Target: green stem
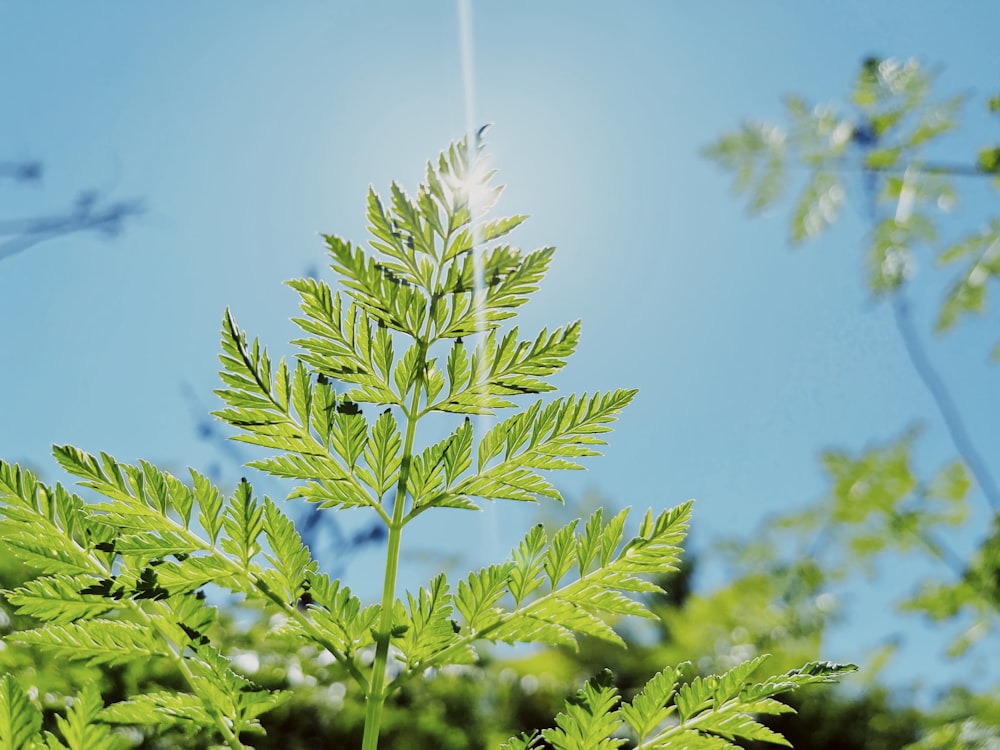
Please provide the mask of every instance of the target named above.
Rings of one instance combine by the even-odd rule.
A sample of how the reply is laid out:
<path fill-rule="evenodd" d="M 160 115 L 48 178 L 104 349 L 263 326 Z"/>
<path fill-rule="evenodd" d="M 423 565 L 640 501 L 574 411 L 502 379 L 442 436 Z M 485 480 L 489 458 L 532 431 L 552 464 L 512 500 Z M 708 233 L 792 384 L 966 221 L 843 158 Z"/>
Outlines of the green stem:
<path fill-rule="evenodd" d="M 382 711 L 387 693 L 385 689 L 385 677 L 391 634 L 402 529 L 405 525 L 405 501 L 423 380 L 422 369 L 414 387 L 410 410 L 406 413 L 407 423 L 399 476 L 397 484 L 391 522 L 388 526 L 388 536 L 384 582 L 375 658 L 373 664 L 369 690 L 366 694 L 367 705 L 362 750 L 377 750 Z M 423 352 L 418 359 L 424 357 Z"/>

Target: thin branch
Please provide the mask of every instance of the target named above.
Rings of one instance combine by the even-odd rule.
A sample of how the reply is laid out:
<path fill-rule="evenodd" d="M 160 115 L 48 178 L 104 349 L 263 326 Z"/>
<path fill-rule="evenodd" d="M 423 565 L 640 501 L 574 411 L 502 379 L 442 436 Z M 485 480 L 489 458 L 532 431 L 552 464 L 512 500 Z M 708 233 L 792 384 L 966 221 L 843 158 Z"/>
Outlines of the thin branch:
<path fill-rule="evenodd" d="M 892 293 L 890 300 L 896 325 L 913 368 L 931 395 L 943 420 L 956 449 L 972 473 L 994 512 L 1000 512 L 1000 491 L 986 463 L 980 455 L 966 429 L 957 407 L 944 383 L 930 362 L 913 323 L 908 300 L 901 288 Z"/>
<path fill-rule="evenodd" d="M 0 237 L 7 236 L 6 240 L 0 243 L 0 260 L 8 258 L 47 240 L 77 232 L 92 230 L 113 238 L 120 233 L 125 219 L 143 213 L 142 205 L 137 201 L 123 201 L 110 204 L 104 207 L 97 207 L 98 193 L 88 191 L 80 195 L 72 211 L 63 215 L 25 219 L 16 219 L 0 222 Z"/>
<path fill-rule="evenodd" d="M 962 418 L 948 388 L 931 363 L 912 320 L 909 302 L 905 295 L 904 288 L 900 285 L 889 295 L 896 328 L 902 340 L 910 362 L 918 376 L 930 394 L 940 414 L 955 448 L 975 478 L 994 513 L 1000 513 L 1000 491 L 987 465 L 980 455 L 966 429 Z M 876 225 L 878 220 L 876 180 L 868 180 L 865 186 L 872 225 Z M 868 169 L 868 175 L 874 175 L 875 170 Z"/>

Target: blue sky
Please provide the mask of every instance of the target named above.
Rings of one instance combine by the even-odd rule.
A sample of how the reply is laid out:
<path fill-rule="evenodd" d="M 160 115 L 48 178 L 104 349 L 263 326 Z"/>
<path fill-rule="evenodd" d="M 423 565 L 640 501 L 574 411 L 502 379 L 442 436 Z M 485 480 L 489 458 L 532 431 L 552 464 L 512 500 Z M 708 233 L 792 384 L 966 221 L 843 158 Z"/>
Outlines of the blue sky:
<path fill-rule="evenodd" d="M 525 248 L 554 244 L 560 249 L 542 291 L 522 315 L 523 332 L 583 318 L 583 344 L 558 383 L 566 391 L 640 387 L 605 453 L 585 474 L 556 479 L 572 498 L 597 489 L 617 505 L 665 507 L 695 496 L 694 543 L 710 567 L 714 537 L 746 533 L 768 513 L 795 508 L 825 492 L 816 453 L 830 444 L 855 449 L 923 420 L 928 426 L 919 455 L 931 467 L 954 455 L 931 401 L 910 368 L 886 307 L 872 304 L 863 289 L 861 213 L 851 206 L 834 234 L 794 253 L 786 243 L 786 213 L 750 221 L 720 171 L 697 155 L 702 146 L 746 117 L 776 116 L 787 92 L 822 101 L 844 96 L 861 57 L 875 53 L 940 63 L 942 91 L 969 90 L 980 100 L 996 88 L 998 5 L 983 2 L 932 11 L 901 2 L 787 2 L 473 3 L 475 117 L 494 123 L 488 144 L 507 191 L 498 210 L 534 217 L 514 238 Z M 0 3 L 0 158 L 44 160 L 46 177 L 39 187 L 0 185 L 4 217 L 47 214 L 70 205 L 82 189 L 97 188 L 107 199 L 142 198 L 147 210 L 114 242 L 83 234 L 48 242 L 0 262 L 0 314 L 4 339 L 0 456 L 60 477 L 48 455 L 51 443 L 69 443 L 129 460 L 146 458 L 179 470 L 219 461 L 218 451 L 199 439 L 183 383 L 214 407 L 220 320 L 228 304 L 242 326 L 277 352 L 287 352 L 297 301 L 281 282 L 324 264 L 321 231 L 362 241 L 367 185 L 384 191 L 393 178 L 413 188 L 429 158 L 465 131 L 465 113 L 456 3 L 217 2 L 208 3 Z M 997 371 L 986 364 L 988 326 L 976 322 L 932 349 L 985 456 L 999 455 Z M 514 543 L 533 511 L 489 514 L 494 534 L 477 517 L 427 520 L 412 552 L 464 538 L 467 558 Z M 829 656 L 855 660 L 858 646 L 879 643 L 860 619 Z M 953 144 L 965 154 L 997 134 L 970 108 L 971 135 Z M 916 305 L 927 332 L 937 301 L 930 281 Z M 415 558 L 403 577 L 410 586 L 425 579 L 429 570 Z M 932 674 L 903 660 L 898 676 Z M 376 592 L 375 578 L 359 583 L 361 592 Z M 991 207 L 973 204 L 957 220 Z"/>

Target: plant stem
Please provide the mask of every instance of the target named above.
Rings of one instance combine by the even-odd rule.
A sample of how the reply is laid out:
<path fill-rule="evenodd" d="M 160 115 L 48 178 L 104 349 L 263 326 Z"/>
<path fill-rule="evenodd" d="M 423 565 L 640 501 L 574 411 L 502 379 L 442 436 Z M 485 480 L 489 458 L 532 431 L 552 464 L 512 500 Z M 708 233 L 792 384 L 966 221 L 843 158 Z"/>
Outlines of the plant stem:
<path fill-rule="evenodd" d="M 416 427 L 418 421 L 420 396 L 423 383 L 422 368 L 414 386 L 413 396 L 410 409 L 406 414 L 407 423 L 398 481 L 395 496 L 391 522 L 388 526 L 388 537 L 381 611 L 371 678 L 366 696 L 367 703 L 362 750 L 377 750 L 382 711 L 386 697 L 385 676 L 391 635 L 402 528 L 405 524 L 405 501 Z M 423 358 L 427 348 L 425 344 L 417 361 Z"/>

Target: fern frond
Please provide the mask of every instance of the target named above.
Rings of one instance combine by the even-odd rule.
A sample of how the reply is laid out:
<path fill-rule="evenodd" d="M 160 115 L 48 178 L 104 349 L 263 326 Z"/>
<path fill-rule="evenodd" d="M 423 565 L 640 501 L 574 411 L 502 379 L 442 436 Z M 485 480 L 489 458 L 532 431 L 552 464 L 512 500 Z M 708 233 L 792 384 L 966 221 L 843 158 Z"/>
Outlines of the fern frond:
<path fill-rule="evenodd" d="M 357 471 L 358 475 L 374 492 L 378 498 L 382 498 L 388 490 L 396 484 L 401 463 L 401 454 L 402 440 L 397 421 L 388 407 L 376 420 L 365 448 L 364 458 L 367 469 Z"/>
<path fill-rule="evenodd" d="M 416 596 L 407 592 L 408 607 L 401 635 L 395 642 L 408 669 L 414 670 L 450 645 L 456 639 L 457 625 L 451 618 L 453 611 L 453 602 L 445 576 L 441 573 L 432 580 L 428 589 L 420 588 Z M 449 663 L 472 663 L 477 656 L 471 646 L 450 656 Z"/>
<path fill-rule="evenodd" d="M 76 575 L 94 572 L 95 562 L 84 545 L 83 537 L 92 536 L 97 529 L 85 518 L 83 500 L 58 485 L 51 489 L 38 481 L 32 473 L 18 466 L 0 462 L 0 536 L 11 553 L 23 562 L 44 573 Z M 90 542 L 104 541 L 103 536 Z"/>
<path fill-rule="evenodd" d="M 470 254 L 465 255 L 459 266 L 457 260 L 449 269 L 445 289 L 455 293 L 450 296 L 452 309 L 447 321 L 441 320 L 436 334 L 438 338 L 456 338 L 478 332 L 477 319 L 481 319 L 487 330 L 492 330 L 502 322 L 516 315 L 515 310 L 526 302 L 529 296 L 537 290 L 551 262 L 555 248 L 543 248 L 523 255 L 511 247 L 502 247 L 486 253 L 484 259 L 484 275 L 485 289 L 473 294 L 474 265 Z"/>
<path fill-rule="evenodd" d="M 523 733 L 519 736 L 510 738 L 501 746 L 500 750 L 534 750 L 541 747 L 542 739 L 541 735 L 535 731 L 529 733 Z"/>
<path fill-rule="evenodd" d="M 233 495 L 227 504 L 222 523 L 227 535 L 220 544 L 223 551 L 237 558 L 242 569 L 249 572 L 251 560 L 260 552 L 259 537 L 263 529 L 263 507 L 254 500 L 251 485 L 242 478 Z"/>
<path fill-rule="evenodd" d="M 735 741 L 760 741 L 789 746 L 784 737 L 755 720 L 755 714 L 775 715 L 792 710 L 786 705 L 776 700 L 776 696 L 815 682 L 829 682 L 856 669 L 853 665 L 841 665 L 829 663 L 810 663 L 800 669 L 756 683 L 749 678 L 768 657 L 764 655 L 739 665 L 721 676 L 699 677 L 677 688 L 678 670 L 670 670 L 654 677 L 633 701 L 630 710 L 622 709 L 622 715 L 639 736 L 639 748 L 663 748 L 679 746 L 736 747 Z M 664 727 L 661 723 L 653 724 L 653 720 L 675 711 L 677 720 L 675 724 Z M 665 705 L 673 697 L 673 706 Z"/>
<path fill-rule="evenodd" d="M 479 442 L 477 472 L 427 500 L 412 511 L 414 515 L 436 505 L 452 505 L 473 497 L 516 500 L 534 502 L 541 495 L 562 501 L 562 496 L 554 486 L 539 474 L 537 470 L 582 469 L 581 465 L 573 459 L 600 454 L 592 447 L 605 444 L 599 436 L 612 430 L 609 425 L 636 394 L 636 390 L 620 390 L 609 393 L 559 399 L 545 406 L 540 402 L 496 425 Z M 489 465 L 499 457 L 499 462 Z"/>
<path fill-rule="evenodd" d="M 292 375 L 283 360 L 279 363 L 272 383 L 271 364 L 266 351 L 260 347 L 256 339 L 250 345 L 227 309 L 223 330 L 223 354 L 220 358 L 225 369 L 219 374 L 229 387 L 216 391 L 231 407 L 214 414 L 245 432 L 236 439 L 285 452 L 277 456 L 253 461 L 248 465 L 277 476 L 309 481 L 306 486 L 293 494 L 328 506 L 347 505 L 378 506 L 378 499 L 371 496 L 352 470 L 365 442 L 361 432 L 367 432 L 366 422 L 359 414 L 350 413 L 344 404 L 336 406 L 327 384 L 310 385 L 304 366 L 298 364 Z M 325 431 L 317 436 L 313 431 Z"/>
<path fill-rule="evenodd" d="M 272 692 L 255 685 L 249 680 L 233 671 L 228 660 L 212 646 L 205 645 L 198 650 L 198 658 L 188 660 L 188 666 L 194 678 L 190 682 L 192 688 L 201 699 L 203 704 L 217 726 L 224 725 L 237 737 L 244 732 L 262 734 L 263 730 L 256 717 L 291 697 L 290 693 L 278 691 Z"/>
<path fill-rule="evenodd" d="M 287 602 L 294 603 L 303 592 L 303 587 L 311 586 L 310 580 L 316 570 L 316 563 L 312 559 L 309 549 L 304 544 L 293 522 L 279 510 L 271 500 L 265 498 L 263 528 L 271 553 L 266 556 L 274 568 L 265 571 L 264 577 L 272 589 L 278 591 Z"/>
<path fill-rule="evenodd" d="M 193 508 L 194 497 L 192 491 L 172 475 L 161 471 L 146 462 L 135 465 L 121 464 L 108 454 L 102 452 L 98 458 L 73 446 L 66 445 L 53 447 L 53 454 L 57 461 L 66 471 L 79 479 L 81 485 L 95 490 L 110 500 L 87 504 L 87 513 L 103 524 L 119 528 L 169 536 L 179 528 L 187 528 Z M 182 523 L 177 524 L 169 514 L 176 514 Z"/>
<path fill-rule="evenodd" d="M 332 235 L 323 235 L 333 259 L 332 268 L 343 277 L 343 283 L 355 303 L 382 326 L 399 331 L 418 341 L 422 336 L 428 309 L 428 296 L 417 286 L 404 279 L 398 278 L 388 268 L 365 254 L 363 250 L 340 238 Z"/>
<path fill-rule="evenodd" d="M 601 510 L 594 513 L 582 533 L 574 534 L 576 521 L 557 531 L 550 541 L 541 524 L 531 529 L 504 565 L 481 570 L 460 583 L 454 602 L 465 623 L 456 641 L 439 655 L 431 665 L 446 664 L 451 654 L 477 641 L 506 642 L 535 642 L 576 648 L 576 635 L 585 634 L 620 645 L 625 645 L 610 623 L 620 616 L 654 617 L 636 596 L 660 591 L 659 587 L 645 579 L 674 571 L 693 504 L 689 502 L 653 517 L 651 512 L 645 516 L 638 536 L 623 544 L 623 530 L 628 511 L 623 511 L 605 523 Z M 563 583 L 574 563 L 585 561 L 576 579 Z M 508 596 L 515 606 L 511 611 L 500 606 Z"/>
<path fill-rule="evenodd" d="M 625 739 L 612 737 L 624 723 L 616 710 L 620 698 L 617 690 L 612 683 L 612 673 L 608 670 L 604 670 L 587 682 L 577 695 L 567 701 L 564 710 L 556 716 L 556 727 L 542 731 L 542 736 L 557 750 L 613 750 L 625 744 Z"/>
<path fill-rule="evenodd" d="M 546 392 L 555 389 L 543 379 L 561 370 L 575 349 L 579 339 L 580 326 L 578 322 L 550 334 L 544 329 L 533 342 L 517 340 L 518 328 L 512 328 L 498 343 L 494 331 L 489 331 L 482 346 L 477 348 L 470 360 L 461 344 L 453 347 L 448 365 L 449 391 L 445 398 L 429 407 L 428 410 L 474 414 L 491 414 L 493 409 L 515 406 L 505 397 Z"/>
<path fill-rule="evenodd" d="M 381 609 L 377 604 L 363 608 L 360 599 L 353 595 L 349 588 L 321 573 L 312 577 L 310 585 L 310 597 L 309 616 L 337 651 L 349 657 L 360 649 L 373 644 L 372 630 L 378 620 Z M 299 628 L 299 632 L 309 638 L 309 636 Z"/>
<path fill-rule="evenodd" d="M 126 700 L 114 703 L 103 709 L 100 714 L 100 720 L 112 724 L 158 727 L 163 729 L 176 725 L 209 726 L 213 722 L 200 698 L 190 693 L 159 691 L 132 696 Z"/>
<path fill-rule="evenodd" d="M 553 469 L 578 469 L 583 467 L 567 458 L 599 455 L 589 446 L 602 445 L 606 442 L 596 436 L 611 431 L 609 425 L 637 393 L 633 390 L 620 390 L 611 393 L 577 396 L 557 400 L 543 407 L 541 402 L 537 402 L 525 411 L 498 424 L 484 438 L 480 445 L 478 470 L 482 472 L 499 471 L 511 464 L 546 470 Z M 503 452 L 503 458 L 498 466 L 486 470 L 486 464 Z"/>
<path fill-rule="evenodd" d="M 92 682 L 84 686 L 67 710 L 65 717 L 56 715 L 56 724 L 63 738 L 67 750 L 112 750 L 128 747 L 130 743 L 124 737 L 114 734 L 109 726 L 101 721 L 101 714 L 104 704 L 96 684 Z"/>
<path fill-rule="evenodd" d="M 74 575 L 58 574 L 38 578 L 6 593 L 7 600 L 18 609 L 19 614 L 28 615 L 46 621 L 61 624 L 81 619 L 91 619 L 105 614 L 115 607 L 115 601 L 100 595 L 83 593 L 87 588 L 99 583 L 100 577 L 91 575 Z"/>
<path fill-rule="evenodd" d="M 377 327 L 357 304 L 353 303 L 344 308 L 340 293 L 334 294 L 325 283 L 310 278 L 286 282 L 300 294 L 300 305 L 306 317 L 292 319 L 310 338 L 296 339 L 291 342 L 303 350 L 300 355 L 303 361 L 328 377 L 357 386 L 348 396 L 351 401 L 383 405 L 401 405 L 400 397 L 391 389 L 390 376 L 394 362 L 392 339 L 386 329 Z"/>
<path fill-rule="evenodd" d="M 405 209 L 398 225 L 388 213 L 374 188 L 369 189 L 367 206 L 368 228 L 373 237 L 369 242 L 371 247 L 393 260 L 383 262 L 397 277 L 413 284 L 429 284 L 429 279 L 421 267 L 417 254 L 418 248 L 422 253 L 434 254 L 433 240 L 421 225 L 416 210 L 394 182 L 392 188 L 394 203 L 398 192 Z M 422 205 L 420 211 L 428 220 L 428 227 L 435 231 L 440 229 L 440 223 L 435 221 L 437 210 L 433 205 Z"/>
<path fill-rule="evenodd" d="M 482 627 L 496 622 L 505 612 L 495 605 L 507 594 L 511 574 L 514 566 L 511 562 L 504 565 L 492 565 L 479 571 L 470 573 L 466 579 L 458 583 L 455 605 L 465 622 L 469 633 L 475 635 Z"/>
<path fill-rule="evenodd" d="M 0 507 L 0 511 L 5 517 L 0 523 L 0 535 L 7 551 L 22 562 L 46 574 L 58 574 L 77 575 L 91 573 L 94 569 L 94 561 L 78 543 L 67 535 L 65 531 L 50 520 L 20 510 Z"/>
<path fill-rule="evenodd" d="M 621 716 L 639 738 L 647 737 L 665 722 L 676 710 L 671 704 L 683 669 L 689 665 L 685 664 L 677 668 L 669 667 L 653 676 L 643 687 L 630 703 L 623 703 L 620 708 Z"/>
<path fill-rule="evenodd" d="M 134 622 L 100 619 L 56 625 L 52 624 L 31 630 L 19 631 L 8 636 L 8 640 L 37 647 L 49 652 L 57 658 L 82 660 L 91 665 L 111 665 L 158 656 L 171 656 L 169 649 L 145 626 Z"/>
<path fill-rule="evenodd" d="M 0 747 L 16 750 L 31 750 L 41 746 L 39 733 L 42 725 L 42 715 L 31 703 L 26 694 L 11 673 L 0 676 Z"/>
<path fill-rule="evenodd" d="M 567 700 L 565 708 L 556 719 L 557 727 L 541 731 L 541 735 L 524 735 L 510 740 L 503 747 L 512 750 L 531 750 L 544 747 L 559 750 L 589 750 L 593 748 L 616 748 L 626 743 L 622 731 L 626 726 L 638 741 L 637 750 L 671 750 L 678 748 L 697 750 L 738 750 L 737 742 L 758 741 L 790 746 L 784 737 L 755 720 L 754 714 L 775 715 L 793 710 L 774 697 L 814 682 L 829 682 L 855 669 L 853 665 L 810 663 L 800 669 L 754 684 L 750 676 L 768 657 L 762 656 L 741 664 L 723 675 L 700 678 L 684 683 L 683 676 L 690 668 L 690 663 L 667 669 L 653 676 L 631 701 L 619 704 L 618 692 L 613 686 L 610 672 L 605 670 L 587 683 L 575 696 Z"/>

